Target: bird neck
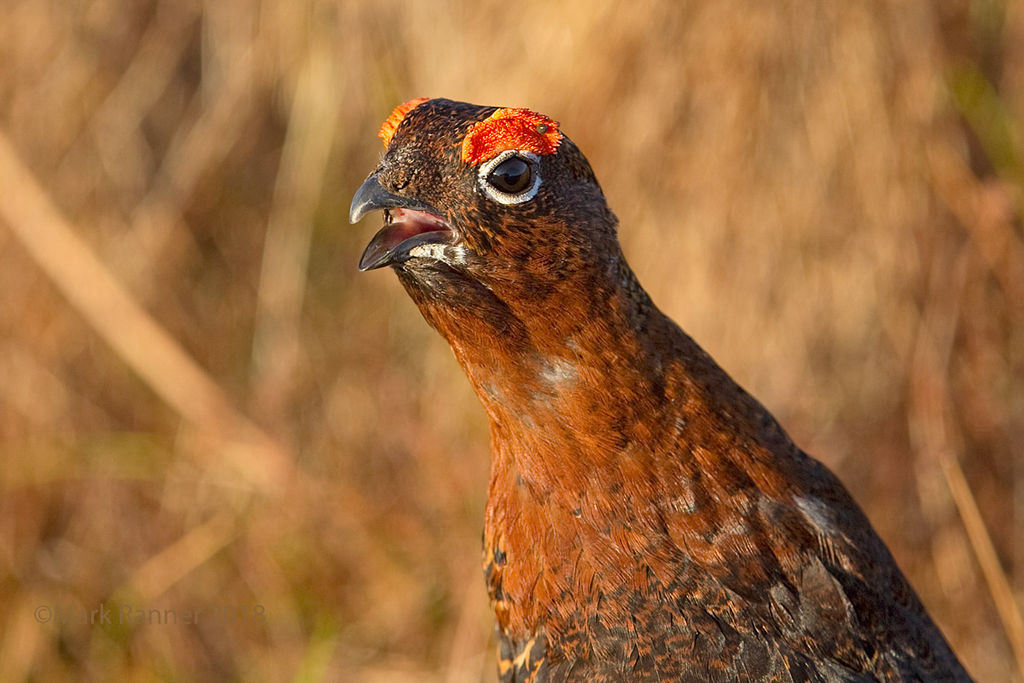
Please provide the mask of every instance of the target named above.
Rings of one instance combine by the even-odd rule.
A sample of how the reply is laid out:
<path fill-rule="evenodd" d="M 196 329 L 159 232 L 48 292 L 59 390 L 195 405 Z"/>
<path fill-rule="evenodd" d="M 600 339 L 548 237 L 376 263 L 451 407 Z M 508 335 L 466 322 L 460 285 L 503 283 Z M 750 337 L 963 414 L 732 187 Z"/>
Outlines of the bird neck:
<path fill-rule="evenodd" d="M 517 477 L 543 490 L 575 488 L 572 479 L 594 475 L 596 466 L 611 478 L 618 476 L 617 467 L 609 466 L 629 443 L 652 439 L 651 431 L 671 430 L 672 417 L 658 406 L 666 399 L 666 359 L 678 359 L 687 337 L 655 307 L 618 249 L 612 258 L 556 281 L 528 281 L 501 278 L 484 285 L 474 281 L 459 282 L 457 292 L 441 297 L 423 291 L 418 282 L 402 278 L 427 320 L 446 337 L 490 418 L 494 455 L 493 467 L 514 470 Z"/>

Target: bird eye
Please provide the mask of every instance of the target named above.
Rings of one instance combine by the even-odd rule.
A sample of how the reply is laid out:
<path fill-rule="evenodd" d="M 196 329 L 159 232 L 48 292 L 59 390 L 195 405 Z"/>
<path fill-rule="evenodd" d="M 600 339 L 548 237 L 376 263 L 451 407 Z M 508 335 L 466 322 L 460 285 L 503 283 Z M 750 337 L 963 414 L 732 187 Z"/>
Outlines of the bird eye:
<path fill-rule="evenodd" d="M 490 198 L 500 203 L 508 205 L 522 203 L 534 197 L 540 185 L 541 180 L 539 172 L 539 157 L 530 151 L 508 150 L 481 165 L 478 173 L 481 187 Z"/>
<path fill-rule="evenodd" d="M 502 192 L 510 194 L 518 194 L 529 188 L 531 184 L 531 168 L 523 159 L 513 156 L 501 163 L 488 174 L 486 181 Z"/>

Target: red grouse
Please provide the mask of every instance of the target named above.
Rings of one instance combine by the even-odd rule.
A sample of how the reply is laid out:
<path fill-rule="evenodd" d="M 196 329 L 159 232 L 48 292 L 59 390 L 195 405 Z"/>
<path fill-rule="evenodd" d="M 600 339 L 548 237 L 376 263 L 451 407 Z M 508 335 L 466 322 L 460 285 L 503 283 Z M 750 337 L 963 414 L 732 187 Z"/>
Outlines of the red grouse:
<path fill-rule="evenodd" d="M 398 106 L 379 131 L 387 152 L 352 200 L 351 221 L 382 209 L 385 224 L 368 245 L 359 265 L 363 271 L 390 265 L 429 323 L 447 339 L 491 420 L 492 458 L 484 537 L 484 570 L 498 630 L 501 681 L 965 681 L 970 679 L 863 513 L 834 475 L 796 446 L 773 418 L 653 303 L 627 264 L 617 239 L 617 222 L 586 159 L 555 121 L 534 112 L 423 98 Z"/>

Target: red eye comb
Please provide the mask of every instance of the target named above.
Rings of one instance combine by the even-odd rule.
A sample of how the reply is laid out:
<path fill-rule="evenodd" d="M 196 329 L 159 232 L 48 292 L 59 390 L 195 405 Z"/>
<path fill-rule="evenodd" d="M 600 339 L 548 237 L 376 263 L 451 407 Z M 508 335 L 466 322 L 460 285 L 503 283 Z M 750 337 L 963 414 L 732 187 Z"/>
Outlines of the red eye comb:
<path fill-rule="evenodd" d="M 461 156 L 463 161 L 474 166 L 494 157 L 504 151 L 512 149 L 532 152 L 539 155 L 547 155 L 555 152 L 561 141 L 562 135 L 558 130 L 558 123 L 545 116 L 523 108 L 506 108 L 498 110 L 486 119 L 475 124 L 463 140 Z"/>
<path fill-rule="evenodd" d="M 385 147 L 389 146 L 392 138 L 395 132 L 407 114 L 421 104 L 431 98 L 423 97 L 419 97 L 408 101 L 396 107 L 382 124 L 378 132 L 378 136 L 383 142 Z"/>

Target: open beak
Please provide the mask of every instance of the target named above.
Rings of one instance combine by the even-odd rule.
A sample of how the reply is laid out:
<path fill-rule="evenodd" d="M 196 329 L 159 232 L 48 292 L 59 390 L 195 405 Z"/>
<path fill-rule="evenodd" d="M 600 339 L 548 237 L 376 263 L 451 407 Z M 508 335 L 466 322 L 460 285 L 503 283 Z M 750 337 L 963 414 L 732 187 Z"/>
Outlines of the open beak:
<path fill-rule="evenodd" d="M 436 243 L 449 244 L 454 241 L 454 233 L 449 225 L 432 206 L 415 199 L 394 194 L 381 187 L 375 172 L 362 184 L 353 198 L 350 210 L 350 222 L 354 223 L 373 210 L 384 210 L 385 225 L 374 236 L 364 251 L 359 263 L 359 270 L 365 271 L 399 263 L 411 258 L 410 251 L 420 245 Z"/>

